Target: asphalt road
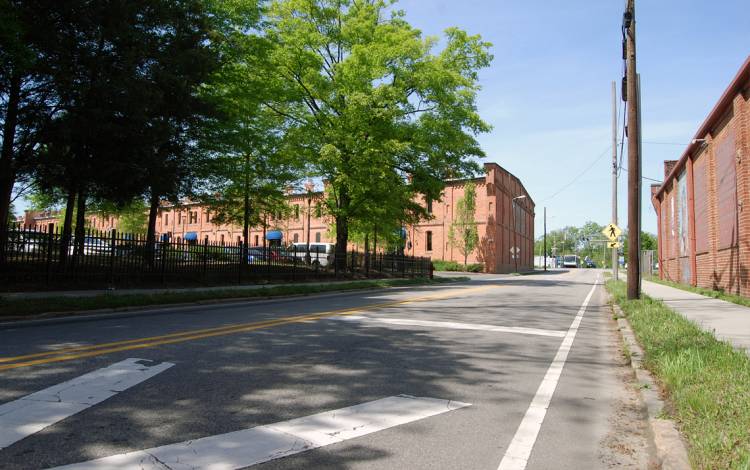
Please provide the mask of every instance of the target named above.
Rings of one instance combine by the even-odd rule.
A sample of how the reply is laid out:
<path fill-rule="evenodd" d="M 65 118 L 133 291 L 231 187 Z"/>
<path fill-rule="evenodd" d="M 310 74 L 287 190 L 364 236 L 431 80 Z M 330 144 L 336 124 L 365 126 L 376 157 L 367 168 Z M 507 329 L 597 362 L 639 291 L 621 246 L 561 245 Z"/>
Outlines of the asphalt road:
<path fill-rule="evenodd" d="M 232 451 L 224 434 L 279 423 L 374 402 L 361 410 L 366 426 L 350 416 L 336 442 L 321 440 L 313 448 L 252 466 L 260 469 L 343 468 L 372 469 L 541 469 L 646 468 L 650 458 L 642 414 L 619 349 L 614 323 L 606 303 L 599 270 L 581 270 L 515 277 L 476 275 L 467 283 L 253 303 L 194 307 L 128 318 L 107 319 L 0 330 L 0 427 L 30 434 L 4 447 L 0 428 L 0 469 L 34 469 L 60 466 L 213 436 L 200 452 L 223 451 L 210 457 L 212 465 L 230 464 Z M 76 405 L 83 408 L 33 434 L 28 429 L 31 412 L 17 412 L 13 420 L 2 414 L 30 394 L 98 371 L 133 357 L 167 364 L 156 374 L 127 386 L 84 385 L 65 386 L 86 396 Z M 406 423 L 419 402 L 409 402 L 386 417 L 382 399 L 404 395 L 445 400 L 446 408 Z M 348 412 L 339 410 L 324 419 L 318 416 L 301 424 L 330 438 L 339 432 L 324 432 L 326 423 L 339 423 Z M 190 461 L 172 463 L 155 459 L 153 468 L 189 468 L 198 464 Z M 250 452 L 251 443 L 240 442 L 238 452 Z M 351 437 L 361 424 L 370 433 Z M 37 414 L 50 415 L 44 403 Z M 394 425 L 392 419 L 400 418 L 406 424 Z"/>

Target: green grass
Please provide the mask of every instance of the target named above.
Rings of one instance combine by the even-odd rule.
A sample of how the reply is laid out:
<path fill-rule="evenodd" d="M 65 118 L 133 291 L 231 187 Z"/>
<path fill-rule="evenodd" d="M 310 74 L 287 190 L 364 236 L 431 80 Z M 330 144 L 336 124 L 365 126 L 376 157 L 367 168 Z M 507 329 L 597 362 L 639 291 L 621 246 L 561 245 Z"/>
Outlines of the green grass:
<path fill-rule="evenodd" d="M 483 272 L 483 264 L 478 263 L 476 264 L 470 264 L 464 265 L 454 261 L 433 260 L 433 266 L 436 271 L 443 271 L 466 272 Z"/>
<path fill-rule="evenodd" d="M 627 317 L 645 354 L 644 364 L 664 387 L 671 405 L 669 411 L 671 417 L 677 421 L 689 444 L 689 452 L 693 467 L 703 469 L 750 469 L 750 358 L 727 343 L 719 341 L 711 333 L 704 331 L 660 302 L 645 296 L 640 300 L 627 301 L 625 282 L 609 280 L 606 286 Z"/>
<path fill-rule="evenodd" d="M 214 300 L 246 298 L 260 298 L 277 297 L 374 288 L 427 285 L 469 280 L 463 277 L 437 277 L 432 280 L 423 278 L 411 279 L 382 279 L 310 285 L 301 284 L 250 289 L 236 289 L 201 291 L 193 291 L 124 295 L 105 294 L 89 297 L 59 297 L 32 299 L 8 299 L 0 297 L 0 320 L 4 317 L 20 318 L 52 312 L 84 312 L 88 310 L 153 306 Z"/>
<path fill-rule="evenodd" d="M 645 279 L 652 282 L 658 283 L 683 290 L 695 293 L 709 297 L 734 303 L 740 305 L 750 307 L 750 298 L 744 297 L 734 294 L 728 293 L 718 290 L 714 290 L 706 288 L 687 285 L 678 283 L 671 281 L 659 279 L 658 277 L 645 278 Z"/>

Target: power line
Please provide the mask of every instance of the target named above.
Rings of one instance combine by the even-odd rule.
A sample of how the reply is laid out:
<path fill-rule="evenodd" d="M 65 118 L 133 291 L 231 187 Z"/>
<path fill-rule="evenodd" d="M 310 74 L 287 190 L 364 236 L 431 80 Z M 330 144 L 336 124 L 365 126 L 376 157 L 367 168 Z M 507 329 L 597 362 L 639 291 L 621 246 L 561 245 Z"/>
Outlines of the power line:
<path fill-rule="evenodd" d="M 547 201 L 553 198 L 571 186 L 594 166 L 602 157 L 608 153 L 611 148 L 611 145 L 608 145 L 606 149 L 588 166 L 579 174 L 571 181 L 562 187 L 550 196 L 546 198 L 539 202 L 539 204 Z"/>
<path fill-rule="evenodd" d="M 663 181 L 647 177 L 641 175 L 641 178 L 647 180 L 658 183 L 663 183 Z M 620 169 L 626 172 L 628 172 L 627 168 L 623 167 L 620 168 Z"/>

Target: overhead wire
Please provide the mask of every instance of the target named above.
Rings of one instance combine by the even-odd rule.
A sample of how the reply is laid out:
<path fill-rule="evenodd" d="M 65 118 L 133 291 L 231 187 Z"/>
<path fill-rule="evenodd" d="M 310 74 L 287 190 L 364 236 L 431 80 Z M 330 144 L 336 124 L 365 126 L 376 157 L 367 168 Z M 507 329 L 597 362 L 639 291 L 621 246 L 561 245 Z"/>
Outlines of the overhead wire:
<path fill-rule="evenodd" d="M 597 158 L 572 180 L 548 197 L 539 202 L 540 203 L 545 202 L 553 198 L 571 186 L 579 179 L 598 163 L 600 159 L 608 153 L 612 146 L 609 144 L 605 150 L 597 156 Z"/>

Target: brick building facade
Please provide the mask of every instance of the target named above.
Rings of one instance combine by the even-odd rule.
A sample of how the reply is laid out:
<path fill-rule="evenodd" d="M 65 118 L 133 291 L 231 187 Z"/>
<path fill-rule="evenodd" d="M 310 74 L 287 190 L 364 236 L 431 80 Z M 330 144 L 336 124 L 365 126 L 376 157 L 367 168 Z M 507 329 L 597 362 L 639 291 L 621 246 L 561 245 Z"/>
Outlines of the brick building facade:
<path fill-rule="evenodd" d="M 665 183 L 652 186 L 652 201 L 658 218 L 659 274 L 661 278 L 692 285 L 722 290 L 748 296 L 750 292 L 750 169 L 750 56 L 742 67 L 702 125 L 679 160 L 665 162 Z"/>
<path fill-rule="evenodd" d="M 487 272 L 512 272 L 515 268 L 515 260 L 511 254 L 511 247 L 519 247 L 518 270 L 527 270 L 533 268 L 534 222 L 534 203 L 519 179 L 495 163 L 487 163 L 485 167 L 485 177 L 448 181 L 439 201 L 420 201 L 432 215 L 430 219 L 406 228 L 406 254 L 463 263 L 463 255 L 449 241 L 449 230 L 454 219 L 456 203 L 464 196 L 464 188 L 470 180 L 476 185 L 476 209 L 475 218 L 480 244 L 467 258 L 468 263 L 483 263 Z M 288 195 L 290 214 L 282 218 L 269 220 L 265 231 L 260 227 L 251 227 L 248 241 L 250 246 L 263 246 L 264 234 L 271 230 L 283 232 L 282 245 L 307 242 L 309 210 L 309 242 L 333 243 L 335 238 L 330 221 L 320 209 L 319 201 L 324 195 L 320 192 Z M 156 231 L 158 237 L 166 236 L 175 241 L 190 239 L 200 241 L 207 239 L 213 243 L 238 244 L 242 239 L 242 227 L 228 224 L 220 225 L 213 222 L 210 211 L 201 205 L 188 203 L 177 206 L 164 206 L 157 212 Z M 28 211 L 20 221 L 27 226 L 46 227 L 59 222 L 60 212 L 45 212 Z M 117 228 L 117 217 L 92 213 L 86 215 L 88 228 L 107 232 Z M 364 249 L 353 243 L 349 248 Z M 516 196 L 526 196 L 521 199 L 511 202 Z"/>
<path fill-rule="evenodd" d="M 487 272 L 509 272 L 515 270 L 515 262 L 510 251 L 512 246 L 518 246 L 520 250 L 518 265 L 520 270 L 531 269 L 533 264 L 534 216 L 534 204 L 519 179 L 495 163 L 485 164 L 485 176 L 473 179 L 477 194 L 475 219 L 478 227 L 479 247 L 468 256 L 468 263 L 483 263 Z M 463 255 L 448 242 L 448 234 L 454 215 L 456 203 L 463 197 L 464 187 L 469 180 L 448 181 L 440 201 L 420 201 L 432 215 L 431 219 L 423 221 L 407 228 L 406 253 L 415 256 L 426 256 L 435 259 L 463 262 Z M 209 210 L 197 204 L 186 204 L 178 207 L 164 207 L 158 212 L 156 230 L 160 237 L 165 234 L 177 240 L 184 240 L 186 236 L 200 240 L 223 243 L 239 243 L 242 239 L 242 227 L 234 225 L 218 225 L 213 222 Z M 284 218 L 269 220 L 267 226 L 283 232 L 283 244 L 307 242 L 308 224 L 308 209 L 310 213 L 310 242 L 333 243 L 336 235 L 331 231 L 331 223 L 318 207 L 322 193 L 313 193 L 309 200 L 306 193 L 288 195 L 291 214 Z M 262 227 L 251 227 L 248 245 L 259 246 L 263 244 L 264 231 Z M 520 195 L 527 196 L 511 204 L 512 198 Z M 363 249 L 352 243 L 351 248 Z M 512 230 L 515 222 L 516 231 Z"/>

